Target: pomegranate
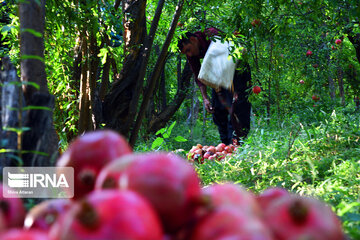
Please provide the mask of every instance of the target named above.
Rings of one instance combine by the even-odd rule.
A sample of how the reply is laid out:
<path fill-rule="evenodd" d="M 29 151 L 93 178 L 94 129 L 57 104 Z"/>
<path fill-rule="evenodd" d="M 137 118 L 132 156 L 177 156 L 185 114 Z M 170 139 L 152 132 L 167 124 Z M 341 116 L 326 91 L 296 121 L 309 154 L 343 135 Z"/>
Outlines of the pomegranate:
<path fill-rule="evenodd" d="M 217 208 L 223 206 L 229 206 L 235 209 L 239 209 L 241 211 L 250 215 L 259 215 L 260 209 L 257 203 L 254 195 L 241 186 L 236 184 L 230 183 L 226 183 L 224 184 L 214 184 L 204 188 L 202 188 L 202 195 L 206 202 L 208 202 L 210 208 Z"/>
<path fill-rule="evenodd" d="M 319 101 L 320 99 L 321 98 L 317 95 L 313 95 L 312 98 L 315 102 Z"/>
<path fill-rule="evenodd" d="M 49 236 L 44 232 L 37 230 L 31 230 L 15 229 L 11 229 L 0 236 L 0 239 L 3 240 L 50 240 Z"/>
<path fill-rule="evenodd" d="M 102 240 L 106 239 L 117 240 L 128 239 L 145 240 L 149 239 L 156 240 L 161 240 L 163 236 L 162 230 L 159 219 L 156 213 L 149 203 L 141 196 L 134 192 L 125 190 L 121 191 L 117 190 L 99 190 L 92 192 L 79 202 L 75 203 L 67 213 L 59 218 L 52 227 L 49 234 L 52 239 L 57 240 Z"/>
<path fill-rule="evenodd" d="M 271 203 L 283 197 L 289 196 L 290 194 L 286 189 L 278 187 L 272 187 L 274 188 L 269 188 L 265 190 L 260 194 L 256 196 L 257 201 L 259 205 L 262 210 L 266 210 Z"/>
<path fill-rule="evenodd" d="M 146 153 L 144 154 L 134 154 L 126 156 L 106 166 L 100 174 L 96 184 L 96 188 L 105 187 L 118 187 L 122 189 L 129 189 L 137 192 L 144 196 L 154 207 L 159 214 L 166 232 L 173 232 L 177 230 L 191 218 L 194 209 L 199 201 L 200 193 L 200 182 L 196 172 L 185 160 L 176 155 L 165 153 Z"/>
<path fill-rule="evenodd" d="M 74 167 L 74 183 L 75 193 L 74 198 L 78 199 L 93 190 L 96 178 L 98 173 L 103 166 L 109 162 L 119 157 L 132 152 L 132 150 L 124 138 L 116 132 L 109 130 L 100 130 L 86 133 L 72 142 L 66 152 L 58 159 L 57 164 L 58 167 Z"/>
<path fill-rule="evenodd" d="M 342 40 L 340 39 L 336 39 L 335 41 L 335 45 L 336 44 L 338 45 L 342 43 Z"/>
<path fill-rule="evenodd" d="M 229 239 L 259 240 L 273 240 L 271 233 L 267 227 L 263 224 L 261 220 L 253 216 L 250 216 L 235 208 L 229 207 L 222 207 L 217 209 L 213 212 L 206 216 L 197 224 L 196 224 L 190 239 L 193 240 L 221 240 Z"/>
<path fill-rule="evenodd" d="M 269 205 L 265 212 L 265 221 L 272 231 L 276 239 L 281 240 L 309 239 L 324 240 L 339 240 L 344 238 L 340 222 L 337 217 L 327 205 L 320 201 L 315 199 L 297 196 L 298 195 L 291 195 L 288 197 L 283 197 Z"/>
<path fill-rule="evenodd" d="M 252 93 L 259 94 L 261 92 L 261 88 L 258 86 L 254 86 L 252 90 L 254 92 Z"/>
<path fill-rule="evenodd" d="M 22 227 L 23 225 L 26 212 L 22 200 L 19 198 L 5 198 L 2 191 L 6 191 L 10 189 L 10 188 L 4 185 L 0 184 L 0 211 L 4 224 L 3 228 L 9 228 Z"/>
<path fill-rule="evenodd" d="M 309 50 L 306 52 L 306 56 L 311 56 L 313 54 L 311 50 Z"/>
<path fill-rule="evenodd" d="M 45 231 L 48 231 L 52 225 L 60 215 L 64 214 L 70 207 L 72 202 L 68 199 L 53 199 L 44 201 L 39 204 L 34 206 L 29 212 L 26 216 L 24 224 L 24 229 L 37 229 Z"/>

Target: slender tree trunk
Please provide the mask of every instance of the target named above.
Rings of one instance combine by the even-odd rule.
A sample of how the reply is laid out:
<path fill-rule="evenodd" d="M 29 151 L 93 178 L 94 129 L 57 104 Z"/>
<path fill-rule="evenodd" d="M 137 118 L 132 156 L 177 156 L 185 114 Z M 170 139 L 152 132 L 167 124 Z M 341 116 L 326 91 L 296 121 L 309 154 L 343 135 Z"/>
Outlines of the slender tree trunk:
<path fill-rule="evenodd" d="M 180 107 L 186 97 L 189 90 L 190 89 L 192 72 L 188 63 L 186 63 L 186 64 L 183 71 L 182 72 L 181 77 L 178 81 L 178 86 L 177 92 L 173 101 L 170 103 L 168 105 L 165 109 L 155 116 L 153 116 L 151 121 L 150 121 L 148 126 L 149 126 L 147 131 L 153 133 L 164 127 L 165 127 L 166 124 L 176 112 Z"/>
<path fill-rule="evenodd" d="M 86 29 L 84 29 L 82 35 L 82 55 L 84 59 L 81 69 L 82 69 L 81 73 L 80 84 L 80 94 L 79 113 L 80 111 L 78 130 L 80 134 L 84 133 L 86 131 L 91 129 L 92 124 L 91 120 L 90 103 L 90 81 L 89 83 L 90 78 L 89 74 L 90 70 L 88 42 L 88 38 Z"/>
<path fill-rule="evenodd" d="M 345 94 L 344 89 L 343 74 L 343 70 L 340 68 L 338 68 L 338 78 L 339 92 L 341 99 L 341 104 L 344 105 L 345 105 Z"/>
<path fill-rule="evenodd" d="M 130 141 L 129 142 L 131 146 L 134 146 L 145 112 L 147 106 L 151 95 L 153 94 L 156 81 L 160 74 L 165 62 L 166 57 L 168 53 L 168 48 L 173 37 L 177 24 L 179 18 L 181 13 L 184 2 L 184 0 L 179 0 L 174 15 L 169 31 L 167 35 L 159 57 L 157 61 L 153 72 L 149 80 L 148 88 L 144 95 L 143 99 L 134 128 L 131 133 Z"/>

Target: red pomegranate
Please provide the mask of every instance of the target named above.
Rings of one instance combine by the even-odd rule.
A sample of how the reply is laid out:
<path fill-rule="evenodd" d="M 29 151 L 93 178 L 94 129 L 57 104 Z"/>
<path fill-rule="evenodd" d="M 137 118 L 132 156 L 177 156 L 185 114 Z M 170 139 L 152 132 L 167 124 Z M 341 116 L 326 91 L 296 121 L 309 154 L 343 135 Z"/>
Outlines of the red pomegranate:
<path fill-rule="evenodd" d="M 263 224 L 261 220 L 253 216 L 250 216 L 239 210 L 235 208 L 231 207 L 222 207 L 217 209 L 213 212 L 205 217 L 197 224 L 196 224 L 191 237 L 188 239 L 195 240 L 223 240 L 227 239 L 232 240 L 232 239 L 236 240 L 240 239 L 249 240 L 273 240 L 270 230 Z"/>
<path fill-rule="evenodd" d="M 94 189 L 94 186 L 97 175 L 101 168 L 111 161 L 124 155 L 132 152 L 132 150 L 125 139 L 122 136 L 115 132 L 110 130 L 100 130 L 87 133 L 79 137 L 73 142 L 70 145 L 66 152 L 58 159 L 57 164 L 58 167 L 74 167 L 74 175 L 75 199 L 79 199 Z"/>
<path fill-rule="evenodd" d="M 306 56 L 311 56 L 313 54 L 311 50 L 309 50 L 306 52 Z"/>
<path fill-rule="evenodd" d="M 194 209 L 199 201 L 200 193 L 200 182 L 196 172 L 188 162 L 177 155 L 165 153 L 147 153 L 143 154 L 132 154 L 111 163 L 105 167 L 99 176 L 96 185 L 97 188 L 106 187 L 117 187 L 121 189 L 129 189 L 137 192 L 149 200 L 159 214 L 166 232 L 173 232 L 178 229 L 190 219 Z"/>
<path fill-rule="evenodd" d="M 252 93 L 259 94 L 261 92 L 261 88 L 258 86 L 254 86 L 252 90 L 254 92 Z"/>
<path fill-rule="evenodd" d="M 121 191 L 117 190 L 100 190 L 93 191 L 82 200 L 74 204 L 71 208 L 65 215 L 61 216 L 51 229 L 49 235 L 53 240 L 103 240 L 108 239 L 114 240 L 127 239 L 146 240 L 150 239 L 155 240 L 162 240 L 163 236 L 162 228 L 158 216 L 149 203 L 141 196 L 134 192 L 125 190 Z"/>
<path fill-rule="evenodd" d="M 24 229 L 38 229 L 44 231 L 48 231 L 57 218 L 66 212 L 70 207 L 72 203 L 69 199 L 53 199 L 51 200 L 47 200 L 40 203 L 36 205 L 32 208 L 30 210 L 26 216 L 24 224 Z"/>
<path fill-rule="evenodd" d="M 340 222 L 337 217 L 327 205 L 320 201 L 315 199 L 297 196 L 298 195 L 290 195 L 292 196 L 282 198 L 277 201 L 275 201 L 265 210 L 265 223 L 269 226 L 277 240 L 315 239 L 318 240 L 339 240 L 344 238 Z"/>
<path fill-rule="evenodd" d="M 286 189 L 278 187 L 272 187 L 274 188 L 269 188 L 263 191 L 263 192 L 256 196 L 257 201 L 259 205 L 262 210 L 266 210 L 271 203 L 283 197 L 290 196 L 290 194 Z"/>
<path fill-rule="evenodd" d="M 5 198 L 3 194 L 4 189 L 6 191 L 11 188 L 8 188 L 7 186 L 0 184 L 0 211 L 4 224 L 3 228 L 11 228 L 22 227 L 23 225 L 26 212 L 25 208 L 21 199 L 22 198 Z"/>
<path fill-rule="evenodd" d="M 30 230 L 16 229 L 12 229 L 8 231 L 1 235 L 0 234 L 0 239 L 3 240 L 50 240 L 49 236 L 44 232 L 37 230 Z"/>
<path fill-rule="evenodd" d="M 257 215 L 260 213 L 260 209 L 257 203 L 254 195 L 241 186 L 236 184 L 230 183 L 223 184 L 214 184 L 209 186 L 202 189 L 202 194 L 203 198 L 208 201 L 210 208 L 218 208 L 224 206 L 229 206 L 233 208 L 241 211 L 250 215 Z"/>

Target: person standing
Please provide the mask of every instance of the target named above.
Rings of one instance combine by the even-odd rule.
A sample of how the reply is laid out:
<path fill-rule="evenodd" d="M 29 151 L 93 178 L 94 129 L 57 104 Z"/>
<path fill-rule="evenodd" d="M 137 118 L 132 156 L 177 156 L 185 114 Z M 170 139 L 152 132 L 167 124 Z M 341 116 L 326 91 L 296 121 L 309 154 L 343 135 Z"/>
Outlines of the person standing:
<path fill-rule="evenodd" d="M 199 80 L 198 77 L 201 67 L 200 59 L 203 59 L 211 43 L 211 37 L 218 35 L 220 30 L 213 28 L 209 28 L 202 31 L 198 31 L 194 33 L 188 32 L 178 42 L 178 47 L 181 53 L 185 54 L 193 72 L 195 77 L 195 81 L 199 87 L 203 98 L 203 102 L 207 111 L 212 114 L 214 123 L 217 125 L 221 141 L 227 145 L 231 143 L 238 144 L 239 140 L 247 137 L 250 129 L 250 119 L 251 105 L 248 99 L 248 90 L 251 79 L 251 73 L 249 64 L 240 60 L 238 63 L 234 74 L 233 83 L 233 90 L 229 90 L 221 87 L 216 89 L 212 89 L 211 102 L 207 94 L 207 86 Z"/>

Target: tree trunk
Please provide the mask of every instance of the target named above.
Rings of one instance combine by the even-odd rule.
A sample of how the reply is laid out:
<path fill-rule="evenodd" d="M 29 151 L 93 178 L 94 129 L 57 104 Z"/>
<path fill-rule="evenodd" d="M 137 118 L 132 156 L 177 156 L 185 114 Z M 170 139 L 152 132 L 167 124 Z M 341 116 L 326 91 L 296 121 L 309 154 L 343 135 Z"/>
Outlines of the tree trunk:
<path fill-rule="evenodd" d="M 163 46 L 161 52 L 160 56 L 158 58 L 153 71 L 149 80 L 147 89 L 144 95 L 138 115 L 135 124 L 134 128 L 131 133 L 131 136 L 129 142 L 131 146 L 134 146 L 137 138 L 138 132 L 142 123 L 143 117 L 144 119 L 145 110 L 154 91 L 154 88 L 157 80 L 165 63 L 165 60 L 168 54 L 168 49 L 174 34 L 177 24 L 179 18 L 184 4 L 184 0 L 179 0 L 173 18 L 170 28 L 168 32 Z"/>
<path fill-rule="evenodd" d="M 15 110 L 21 108 L 24 103 L 23 94 L 21 88 L 18 84 L 13 84 L 20 82 L 16 69 L 11 63 L 9 57 L 4 57 L 2 60 L 3 69 L 0 69 L 0 79 L 1 101 L 0 108 L 1 112 L 0 131 L 0 147 L 10 152 L 0 153 L 0 175 L 1 177 L 3 167 L 20 165 L 20 163 L 16 161 L 16 156 L 21 157 L 18 153 L 21 149 L 21 139 L 15 131 L 10 131 L 11 128 L 15 129 L 23 127 L 23 122 L 22 115 L 20 115 L 20 111 Z"/>
<path fill-rule="evenodd" d="M 345 95 L 344 91 L 343 74 L 343 70 L 340 68 L 338 68 L 338 78 L 339 92 L 341 99 L 341 104 L 344 105 L 345 105 Z"/>
<path fill-rule="evenodd" d="M 127 136 L 134 119 L 134 116 L 130 116 L 130 107 L 133 109 L 130 105 L 135 95 L 140 95 L 143 86 L 137 83 L 140 76 L 140 69 L 146 68 L 147 63 L 143 64 L 143 46 L 146 34 L 145 21 L 146 0 L 124 0 L 122 3 L 122 9 L 124 13 L 123 25 L 124 29 L 123 35 L 124 41 L 124 51 L 126 54 L 121 72 L 119 77 L 112 86 L 109 93 L 105 97 L 103 104 L 103 113 L 104 121 L 107 127 L 118 131 L 125 136 Z M 138 101 L 133 101 L 137 107 Z"/>
<path fill-rule="evenodd" d="M 23 88 L 25 98 L 27 105 L 31 100 L 32 94 L 37 91 L 48 93 L 47 81 L 46 78 L 44 58 L 44 38 L 43 40 L 45 24 L 45 0 L 29 0 L 25 1 L 21 1 L 19 5 L 20 29 L 20 41 L 21 63 L 21 81 L 24 83 Z M 27 85 L 30 82 L 38 84 L 39 88 L 38 90 L 31 85 Z"/>
<path fill-rule="evenodd" d="M 186 63 L 186 64 L 183 71 L 182 72 L 181 77 L 179 81 L 179 87 L 175 96 L 175 98 L 161 113 L 156 116 L 155 117 L 154 115 L 149 124 L 148 130 L 146 131 L 153 133 L 154 133 L 165 126 L 166 124 L 176 112 L 180 107 L 187 95 L 191 80 L 192 72 L 188 63 Z"/>
<path fill-rule="evenodd" d="M 46 166 L 53 165 L 52 159 L 56 158 L 58 147 L 58 138 L 53 125 L 52 109 L 54 108 L 54 97 L 48 93 L 47 81 L 45 72 L 44 53 L 44 43 L 45 13 L 45 0 L 29 0 L 20 2 L 19 7 L 20 29 L 21 78 L 23 84 L 24 95 L 28 110 L 25 120 L 25 126 L 30 129 L 24 132 L 21 143 L 21 147 L 25 154 L 21 157 L 25 166 Z M 33 83 L 38 84 L 38 89 L 28 84 Z M 18 122 L 22 122 L 21 117 Z"/>
<path fill-rule="evenodd" d="M 360 63 L 360 33 L 354 33 L 352 29 L 351 31 L 348 32 L 348 38 L 351 43 L 352 43 L 354 47 L 356 52 L 356 56 L 359 63 Z"/>

